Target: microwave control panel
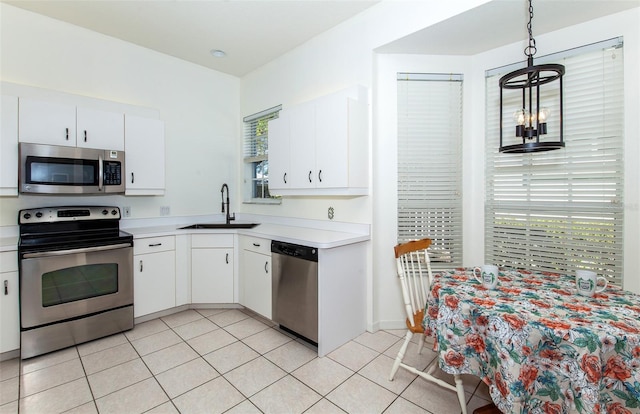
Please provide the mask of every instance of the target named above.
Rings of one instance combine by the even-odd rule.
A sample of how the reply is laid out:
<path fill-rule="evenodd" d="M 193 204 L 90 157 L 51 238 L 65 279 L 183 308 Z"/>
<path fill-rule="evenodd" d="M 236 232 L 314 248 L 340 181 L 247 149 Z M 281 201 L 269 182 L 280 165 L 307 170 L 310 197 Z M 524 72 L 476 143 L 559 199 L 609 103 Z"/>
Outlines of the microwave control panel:
<path fill-rule="evenodd" d="M 104 181 L 104 185 L 121 185 L 122 175 L 122 170 L 121 172 L 122 167 L 120 162 L 110 161 L 104 161 L 103 166 L 104 170 L 104 175 L 103 179 Z"/>

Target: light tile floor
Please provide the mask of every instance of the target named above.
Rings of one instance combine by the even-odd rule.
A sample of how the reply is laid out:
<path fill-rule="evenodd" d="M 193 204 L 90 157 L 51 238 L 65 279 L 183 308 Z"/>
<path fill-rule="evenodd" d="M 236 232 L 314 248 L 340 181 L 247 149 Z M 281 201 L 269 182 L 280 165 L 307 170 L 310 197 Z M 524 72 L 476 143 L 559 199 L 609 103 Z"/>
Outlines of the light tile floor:
<path fill-rule="evenodd" d="M 23 361 L 16 359 L 0 362 L 0 414 L 99 413 L 131 414 L 136 413 L 327 413 L 425 413 L 444 414 L 460 412 L 455 393 L 437 386 L 401 369 L 392 383 L 387 379 L 393 360 L 402 342 L 405 330 L 390 330 L 364 334 L 322 358 L 318 358 L 315 350 L 299 340 L 284 333 L 271 323 L 248 311 L 235 309 L 212 309 L 208 310 L 189 310 L 136 325 L 133 330 Z M 464 376 L 468 413 L 490 401 L 486 385 L 473 376 Z M 416 343 L 412 343 L 407 353 L 411 363 L 424 369 L 435 356 L 427 346 L 419 356 Z M 440 377 L 452 383 L 452 377 L 440 371 Z"/>

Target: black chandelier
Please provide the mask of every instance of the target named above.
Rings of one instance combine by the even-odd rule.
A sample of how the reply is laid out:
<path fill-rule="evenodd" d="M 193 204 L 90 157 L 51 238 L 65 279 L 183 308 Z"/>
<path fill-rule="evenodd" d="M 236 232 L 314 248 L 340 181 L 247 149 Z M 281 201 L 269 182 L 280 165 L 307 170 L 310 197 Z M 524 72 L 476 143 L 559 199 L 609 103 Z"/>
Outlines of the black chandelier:
<path fill-rule="evenodd" d="M 565 72 L 564 66 L 559 64 L 553 64 L 533 65 L 533 55 L 537 52 L 536 43 L 532 33 L 532 25 L 533 11 L 532 0 L 529 0 L 529 20 L 527 26 L 529 37 L 529 45 L 523 50 L 527 58 L 527 67 L 509 73 L 500 78 L 499 82 L 500 90 L 500 144 L 499 151 L 505 153 L 525 153 L 546 151 L 558 149 L 565 147 L 563 139 L 563 96 L 562 77 Z M 503 140 L 503 90 L 521 90 L 521 105 L 515 111 L 513 117 L 515 124 L 515 140 L 516 144 L 506 145 Z M 559 134 L 543 141 L 541 137 L 547 135 L 547 121 L 550 114 L 549 106 L 543 106 L 541 102 L 541 85 L 553 84 L 552 87 L 558 86 L 560 93 L 551 91 L 552 98 L 559 97 L 558 111 L 559 115 Z M 542 89 L 548 90 L 552 88 L 546 86 Z M 559 79 L 559 83 L 551 84 Z"/>

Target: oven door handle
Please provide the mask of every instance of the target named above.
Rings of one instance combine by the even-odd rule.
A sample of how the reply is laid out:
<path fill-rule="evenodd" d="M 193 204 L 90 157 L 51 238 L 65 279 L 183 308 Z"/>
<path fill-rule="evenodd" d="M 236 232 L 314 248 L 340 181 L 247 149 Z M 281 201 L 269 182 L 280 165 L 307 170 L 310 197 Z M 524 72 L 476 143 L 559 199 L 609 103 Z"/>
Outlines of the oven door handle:
<path fill-rule="evenodd" d="M 22 256 L 25 258 L 34 258 L 65 255 L 70 254 L 89 253 L 103 251 L 112 250 L 129 247 L 133 245 L 130 243 L 122 243 L 113 245 L 92 247 L 65 250 L 42 252 L 30 253 L 26 253 Z"/>

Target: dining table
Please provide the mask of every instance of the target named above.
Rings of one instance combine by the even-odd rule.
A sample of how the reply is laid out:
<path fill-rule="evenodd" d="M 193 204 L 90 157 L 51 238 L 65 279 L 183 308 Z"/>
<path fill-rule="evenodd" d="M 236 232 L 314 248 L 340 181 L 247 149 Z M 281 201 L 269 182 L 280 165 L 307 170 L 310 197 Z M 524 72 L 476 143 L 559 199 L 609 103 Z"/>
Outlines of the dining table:
<path fill-rule="evenodd" d="M 640 296 L 609 283 L 605 290 L 590 296 L 578 295 L 573 275 L 541 271 L 517 270 L 500 268 L 497 288 L 488 290 L 474 277 L 472 267 L 435 272 L 429 292 L 423 323 L 425 335 L 433 339 L 433 349 L 437 352 L 440 369 L 450 374 L 471 374 L 480 378 L 488 385 L 493 404 L 503 413 L 640 413 Z"/>

